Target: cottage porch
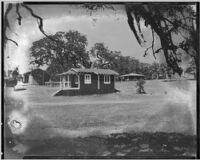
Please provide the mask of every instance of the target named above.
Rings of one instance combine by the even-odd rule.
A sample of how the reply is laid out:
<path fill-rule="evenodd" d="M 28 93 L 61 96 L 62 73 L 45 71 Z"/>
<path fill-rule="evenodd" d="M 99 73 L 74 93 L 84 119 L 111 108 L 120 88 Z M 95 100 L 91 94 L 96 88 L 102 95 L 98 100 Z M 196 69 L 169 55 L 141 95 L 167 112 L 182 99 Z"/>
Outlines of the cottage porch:
<path fill-rule="evenodd" d="M 53 92 L 53 96 L 58 95 L 62 95 L 63 93 L 61 92 L 67 92 L 68 96 L 69 95 L 73 94 L 72 95 L 76 94 L 76 92 L 80 90 L 80 75 L 77 73 L 68 71 L 68 72 L 63 73 L 56 75 L 60 77 L 60 81 L 58 82 L 59 84 L 59 90 L 54 93 Z"/>
<path fill-rule="evenodd" d="M 80 88 L 80 75 L 76 74 L 67 74 L 63 75 L 60 75 L 60 89 L 65 90 L 79 90 Z"/>

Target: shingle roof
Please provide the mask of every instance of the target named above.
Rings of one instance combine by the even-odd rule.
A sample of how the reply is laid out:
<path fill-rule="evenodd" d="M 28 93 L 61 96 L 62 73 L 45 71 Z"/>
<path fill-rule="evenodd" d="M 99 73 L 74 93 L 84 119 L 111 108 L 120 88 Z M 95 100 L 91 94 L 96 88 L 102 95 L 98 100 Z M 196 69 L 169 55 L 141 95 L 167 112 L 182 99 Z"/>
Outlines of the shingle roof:
<path fill-rule="evenodd" d="M 70 74 L 76 74 L 76 72 L 70 69 L 71 70 L 69 70 L 66 72 L 61 73 L 56 76 L 58 76 Z"/>
<path fill-rule="evenodd" d="M 139 77 L 143 77 L 145 76 L 141 74 L 131 73 L 129 74 L 121 75 L 120 77 L 132 76 Z"/>
<path fill-rule="evenodd" d="M 72 70 L 73 70 L 80 73 L 93 73 L 97 74 L 112 75 L 120 75 L 118 73 L 112 70 L 108 69 L 88 69 L 76 68 L 72 68 Z"/>
<path fill-rule="evenodd" d="M 60 74 L 58 74 L 58 76 L 61 75 L 71 74 L 82 73 L 93 73 L 97 74 L 110 75 L 120 75 L 118 73 L 112 70 L 108 69 L 90 69 L 76 68 L 72 68 L 68 71 Z"/>

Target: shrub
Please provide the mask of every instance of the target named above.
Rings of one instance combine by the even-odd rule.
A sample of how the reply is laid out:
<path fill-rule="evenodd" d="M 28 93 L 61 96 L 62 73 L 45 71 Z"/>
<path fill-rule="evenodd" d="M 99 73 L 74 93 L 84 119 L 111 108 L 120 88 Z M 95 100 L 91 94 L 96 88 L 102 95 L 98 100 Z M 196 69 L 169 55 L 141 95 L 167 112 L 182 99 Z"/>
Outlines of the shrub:
<path fill-rule="evenodd" d="M 145 90 L 144 89 L 145 80 L 143 79 L 139 79 L 136 84 L 136 89 L 137 87 L 136 93 L 139 94 L 146 94 Z"/>

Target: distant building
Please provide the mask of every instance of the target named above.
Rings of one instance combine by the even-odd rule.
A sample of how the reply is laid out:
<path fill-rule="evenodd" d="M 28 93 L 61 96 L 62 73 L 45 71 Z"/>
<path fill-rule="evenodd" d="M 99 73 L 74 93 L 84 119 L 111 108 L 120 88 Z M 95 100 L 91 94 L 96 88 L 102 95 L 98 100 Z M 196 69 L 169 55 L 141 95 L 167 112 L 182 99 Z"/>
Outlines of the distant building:
<path fill-rule="evenodd" d="M 182 75 L 183 78 L 190 79 L 196 79 L 196 70 L 188 72 L 183 72 Z"/>
<path fill-rule="evenodd" d="M 112 70 L 108 69 L 88 69 L 76 68 L 72 68 L 66 72 L 56 75 L 60 77 L 60 90 L 58 91 L 54 94 L 55 96 L 64 95 L 72 96 L 73 95 L 83 95 L 94 94 L 109 93 L 116 92 L 115 85 L 115 78 L 118 74 L 118 73 Z"/>
<path fill-rule="evenodd" d="M 27 72 L 22 76 L 24 77 L 23 80 L 24 83 L 27 83 L 31 85 L 37 85 L 38 84 L 32 75 L 31 72 Z"/>
<path fill-rule="evenodd" d="M 45 83 L 45 82 L 49 81 L 50 77 L 47 73 L 48 72 L 41 70 L 43 69 L 35 69 L 30 72 L 27 72 L 23 74 L 23 82 L 26 83 L 30 84 L 31 85 L 44 85 Z"/>
<path fill-rule="evenodd" d="M 30 72 L 27 72 L 23 74 L 23 83 L 28 83 L 29 82 L 29 78 Z"/>
<path fill-rule="evenodd" d="M 29 74 L 28 81 L 29 84 L 32 85 L 38 85 L 38 83 L 34 78 L 32 74 Z"/>
<path fill-rule="evenodd" d="M 18 83 L 22 83 L 23 79 L 22 75 L 20 73 L 16 78 L 12 77 L 5 76 L 4 79 L 4 86 L 7 87 L 13 87 L 17 85 Z"/>
<path fill-rule="evenodd" d="M 10 77 L 12 77 L 12 73 L 13 71 L 12 70 L 8 70 L 8 75 L 7 73 L 8 77 L 12 78 Z"/>
<path fill-rule="evenodd" d="M 131 81 L 140 79 L 144 79 L 145 77 L 145 76 L 141 74 L 131 73 L 129 74 L 121 75 L 120 78 L 122 81 Z"/>

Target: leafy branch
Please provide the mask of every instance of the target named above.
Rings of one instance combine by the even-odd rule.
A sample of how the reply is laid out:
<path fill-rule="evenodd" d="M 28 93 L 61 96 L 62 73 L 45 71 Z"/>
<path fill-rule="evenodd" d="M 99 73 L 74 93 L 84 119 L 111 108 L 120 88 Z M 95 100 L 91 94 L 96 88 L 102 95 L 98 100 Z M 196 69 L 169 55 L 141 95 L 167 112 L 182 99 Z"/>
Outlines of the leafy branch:
<path fill-rule="evenodd" d="M 19 9 L 21 8 L 19 7 L 22 7 L 26 9 L 31 15 L 32 17 L 36 19 L 38 23 L 38 27 L 42 34 L 45 35 L 45 36 L 53 41 L 57 41 L 50 36 L 45 33 L 43 26 L 43 18 L 38 15 L 35 13 L 34 12 L 30 7 L 25 4 L 21 3 L 17 3 L 15 6 L 16 10 L 18 24 L 21 25 L 23 17 L 22 16 Z M 4 48 L 7 41 L 9 41 L 13 42 L 17 47 L 18 45 L 18 43 L 14 40 L 10 38 L 8 38 L 6 33 L 7 29 L 11 29 L 10 27 L 9 20 L 8 16 L 11 11 L 13 7 L 13 4 L 9 3 L 4 16 Z"/>

